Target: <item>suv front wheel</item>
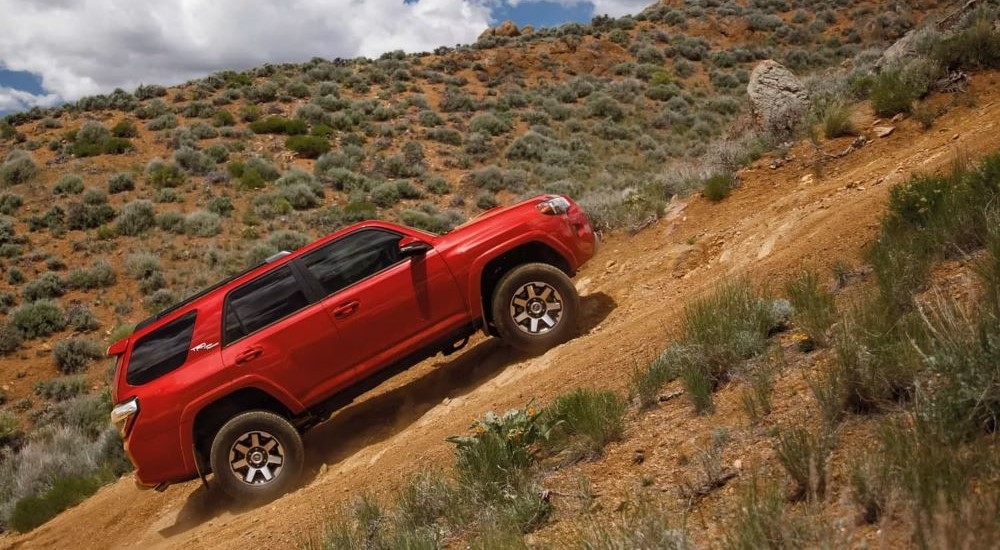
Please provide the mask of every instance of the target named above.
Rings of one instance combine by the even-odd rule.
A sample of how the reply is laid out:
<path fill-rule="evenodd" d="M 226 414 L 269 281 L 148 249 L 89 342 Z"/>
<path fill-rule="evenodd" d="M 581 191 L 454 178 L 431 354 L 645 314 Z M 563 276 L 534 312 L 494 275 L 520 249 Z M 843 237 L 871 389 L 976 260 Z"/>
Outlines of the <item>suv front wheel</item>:
<path fill-rule="evenodd" d="M 567 340 L 575 334 L 579 317 L 579 297 L 573 284 L 566 274 L 551 265 L 539 263 L 530 263 L 516 267 L 502 277 L 492 298 L 493 319 L 501 338 L 518 349 L 531 353 L 540 353 Z"/>
<path fill-rule="evenodd" d="M 285 493 L 294 486 L 302 472 L 304 452 L 300 435 L 294 426 L 283 417 L 268 411 L 257 410 L 242 413 L 227 421 L 217 433 L 211 446 L 210 459 L 215 478 L 224 492 L 239 501 L 260 502 L 272 500 Z"/>

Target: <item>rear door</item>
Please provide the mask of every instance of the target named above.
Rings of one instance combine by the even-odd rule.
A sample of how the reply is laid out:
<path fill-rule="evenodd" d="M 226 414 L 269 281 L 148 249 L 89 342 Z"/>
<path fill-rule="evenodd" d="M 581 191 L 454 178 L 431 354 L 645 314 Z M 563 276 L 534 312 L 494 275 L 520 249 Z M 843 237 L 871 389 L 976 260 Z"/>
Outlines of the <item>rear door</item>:
<path fill-rule="evenodd" d="M 259 375 L 267 378 L 301 400 L 336 372 L 340 341 L 334 324 L 325 310 L 310 300 L 301 274 L 288 263 L 238 287 L 229 293 L 225 299 L 222 344 L 223 360 L 227 367 L 242 373 Z"/>

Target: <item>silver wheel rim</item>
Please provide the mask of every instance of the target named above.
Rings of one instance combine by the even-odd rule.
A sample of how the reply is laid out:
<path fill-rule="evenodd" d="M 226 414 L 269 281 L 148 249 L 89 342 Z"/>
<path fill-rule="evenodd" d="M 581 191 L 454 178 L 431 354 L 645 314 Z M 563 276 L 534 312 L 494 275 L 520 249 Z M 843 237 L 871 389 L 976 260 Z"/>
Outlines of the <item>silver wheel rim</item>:
<path fill-rule="evenodd" d="M 556 327 L 561 319 L 563 310 L 563 300 L 557 289 L 547 283 L 539 282 L 530 282 L 521 286 L 512 296 L 509 307 L 509 314 L 515 325 L 522 332 L 533 336 L 546 334 Z"/>
<path fill-rule="evenodd" d="M 274 480 L 280 473 L 283 468 L 285 453 L 280 441 L 268 432 L 256 430 L 245 433 L 235 440 L 229 452 L 229 463 L 232 474 L 245 484 L 252 485 L 259 485 L 266 484 Z"/>

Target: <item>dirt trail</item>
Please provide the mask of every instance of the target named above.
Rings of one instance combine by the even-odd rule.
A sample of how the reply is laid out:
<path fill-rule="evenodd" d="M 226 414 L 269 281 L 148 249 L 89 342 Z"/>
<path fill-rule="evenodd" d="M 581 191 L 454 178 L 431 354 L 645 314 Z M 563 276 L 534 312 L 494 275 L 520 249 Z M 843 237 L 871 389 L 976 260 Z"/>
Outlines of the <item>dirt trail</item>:
<path fill-rule="evenodd" d="M 506 410 L 534 399 L 544 402 L 579 385 L 624 389 L 633 368 L 645 364 L 666 345 L 684 304 L 728 277 L 745 274 L 757 281 L 776 285 L 803 266 L 825 269 L 841 258 L 856 263 L 860 249 L 873 237 L 890 186 L 914 173 L 946 170 L 958 152 L 973 158 L 1000 149 L 1000 96 L 996 73 L 976 75 L 973 90 L 978 104 L 953 108 L 925 132 L 914 121 L 902 120 L 889 138 L 877 138 L 859 150 L 823 165 L 820 175 L 814 173 L 812 145 L 797 145 L 785 165 L 772 170 L 764 161 L 742 172 L 742 186 L 718 205 L 697 197 L 672 203 L 665 218 L 636 236 L 610 235 L 598 255 L 576 278 L 585 310 L 585 334 L 537 358 L 523 358 L 494 340 L 479 339 L 455 357 L 430 359 L 370 392 L 306 436 L 311 479 L 300 489 L 260 509 L 240 510 L 211 496 L 195 481 L 160 493 L 136 491 L 128 477 L 104 488 L 87 501 L 27 535 L 0 537 L 0 546 L 11 548 L 87 547 L 92 548 L 237 548 L 250 544 L 288 547 L 315 533 L 343 500 L 362 491 L 387 492 L 406 474 L 428 464 L 450 465 L 452 449 L 444 437 L 465 432 L 471 420 L 489 410 Z M 844 149 L 849 139 L 823 145 L 830 152 Z"/>

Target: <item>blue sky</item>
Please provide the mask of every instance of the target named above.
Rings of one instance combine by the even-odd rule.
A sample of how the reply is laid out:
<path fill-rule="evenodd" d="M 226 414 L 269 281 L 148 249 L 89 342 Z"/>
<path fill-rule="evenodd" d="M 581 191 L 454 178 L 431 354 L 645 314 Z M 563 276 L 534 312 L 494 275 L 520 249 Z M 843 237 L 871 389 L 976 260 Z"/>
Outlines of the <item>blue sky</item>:
<path fill-rule="evenodd" d="M 315 57 L 375 57 L 388 50 L 429 51 L 438 46 L 472 43 L 487 26 L 495 26 L 508 19 L 521 26 L 550 27 L 572 22 L 589 22 L 596 13 L 618 16 L 637 12 L 656 0 L 217 0 L 197 2 L 186 0 L 0 0 L 0 113 L 25 110 L 33 106 L 50 106 L 119 88 L 131 91 L 140 84 L 174 85 L 224 69 L 242 70 L 267 63 L 302 62 Z"/>

